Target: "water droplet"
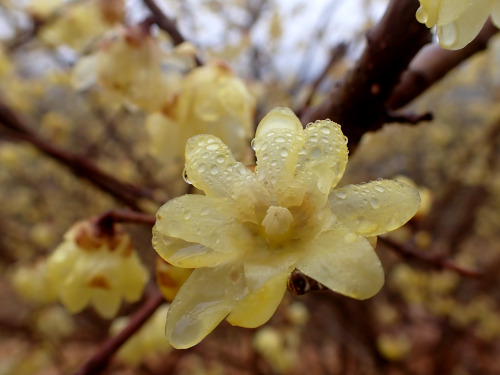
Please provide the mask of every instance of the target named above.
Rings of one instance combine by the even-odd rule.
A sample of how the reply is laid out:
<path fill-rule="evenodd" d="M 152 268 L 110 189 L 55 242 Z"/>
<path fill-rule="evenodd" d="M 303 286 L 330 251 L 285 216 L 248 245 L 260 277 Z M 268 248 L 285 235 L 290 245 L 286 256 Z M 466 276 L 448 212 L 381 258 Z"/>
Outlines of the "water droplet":
<path fill-rule="evenodd" d="M 216 143 L 211 143 L 206 146 L 207 151 L 208 150 L 210 150 L 214 151 L 219 149 L 220 147 L 220 145 Z"/>
<path fill-rule="evenodd" d="M 286 141 L 284 137 L 276 137 L 275 140 L 275 142 L 282 143 L 284 143 Z"/>
<path fill-rule="evenodd" d="M 223 163 L 225 159 L 224 156 L 220 155 L 216 157 L 216 161 L 219 163 Z"/>
<path fill-rule="evenodd" d="M 272 160 L 274 161 L 271 161 L 270 165 L 272 166 L 270 167 L 275 167 L 279 164 L 278 163 L 276 160 Z"/>
<path fill-rule="evenodd" d="M 255 152 L 255 139 L 252 139 L 251 143 L 251 147 Z"/>
<path fill-rule="evenodd" d="M 192 185 L 192 184 L 188 178 L 186 169 L 184 168 L 182 175 L 185 182 L 191 185 Z"/>
<path fill-rule="evenodd" d="M 321 137 L 321 141 L 324 143 L 328 143 L 329 141 L 330 140 L 326 137 Z"/>
<path fill-rule="evenodd" d="M 185 220 L 189 220 L 191 217 L 191 213 L 188 209 L 184 214 L 184 218 Z"/>
<path fill-rule="evenodd" d="M 345 199 L 347 196 L 346 192 L 344 191 L 337 191 L 335 192 L 337 196 L 337 197 L 341 199 Z"/>
<path fill-rule="evenodd" d="M 199 173 L 203 173 L 206 172 L 206 164 L 203 163 L 198 166 L 198 171 Z"/>
<path fill-rule="evenodd" d="M 416 13 L 416 17 L 419 22 L 422 23 L 427 23 L 428 19 L 428 14 L 425 10 L 423 6 L 419 7 Z"/>
<path fill-rule="evenodd" d="M 439 38 L 442 45 L 446 47 L 451 47 L 456 42 L 458 35 L 458 31 L 455 22 L 453 22 L 446 25 L 442 25 L 439 29 L 438 27 L 439 33 Z"/>
<path fill-rule="evenodd" d="M 180 228 L 180 226 L 178 222 L 174 220 L 168 224 L 168 233 L 169 235 L 173 235 L 177 234 L 177 233 Z"/>
<path fill-rule="evenodd" d="M 310 137 L 309 138 L 309 142 L 314 143 L 318 142 L 318 140 L 317 136 L 312 136 Z"/>
<path fill-rule="evenodd" d="M 209 153 L 206 152 L 202 154 L 202 158 L 205 159 L 207 159 L 209 157 Z"/>
<path fill-rule="evenodd" d="M 348 143 L 348 139 L 345 135 L 344 137 L 344 144 L 347 144 Z"/>
<path fill-rule="evenodd" d="M 344 236 L 344 241 L 349 244 L 350 244 L 354 243 L 357 239 L 357 238 L 356 234 L 352 233 L 349 233 Z"/>
<path fill-rule="evenodd" d="M 319 147 L 315 147 L 315 148 L 311 150 L 310 154 L 311 158 L 320 158 L 322 156 L 322 152 L 320 148 Z"/>
<path fill-rule="evenodd" d="M 370 204 L 372 208 L 377 209 L 379 206 L 380 208 L 380 203 L 378 199 L 374 198 L 371 198 L 370 200 Z"/>
<path fill-rule="evenodd" d="M 382 193 L 384 192 L 384 188 L 380 186 L 375 186 L 375 187 L 374 189 L 378 192 Z"/>
<path fill-rule="evenodd" d="M 320 128 L 320 130 L 323 134 L 327 134 L 327 135 L 331 133 L 331 131 L 328 127 L 324 126 L 325 127 Z"/>
<path fill-rule="evenodd" d="M 205 216 L 209 214 L 210 213 L 210 209 L 206 207 L 202 209 L 200 213 L 201 216 Z"/>
<path fill-rule="evenodd" d="M 216 165 L 212 165 L 210 169 L 210 173 L 213 175 L 215 175 L 219 173 L 219 169 Z"/>
<path fill-rule="evenodd" d="M 284 148 L 283 147 L 280 151 L 280 156 L 283 157 L 287 157 L 288 155 L 288 150 Z"/>

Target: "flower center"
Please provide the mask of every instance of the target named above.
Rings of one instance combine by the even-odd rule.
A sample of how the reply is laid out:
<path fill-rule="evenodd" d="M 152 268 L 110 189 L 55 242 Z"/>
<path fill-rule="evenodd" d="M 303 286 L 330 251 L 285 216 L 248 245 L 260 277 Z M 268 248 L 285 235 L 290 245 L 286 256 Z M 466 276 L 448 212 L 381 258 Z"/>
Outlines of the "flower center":
<path fill-rule="evenodd" d="M 294 219 L 291 213 L 287 208 L 279 206 L 270 206 L 267 211 L 266 215 L 261 224 L 264 230 L 265 236 L 270 242 L 281 243 L 290 237 Z"/>

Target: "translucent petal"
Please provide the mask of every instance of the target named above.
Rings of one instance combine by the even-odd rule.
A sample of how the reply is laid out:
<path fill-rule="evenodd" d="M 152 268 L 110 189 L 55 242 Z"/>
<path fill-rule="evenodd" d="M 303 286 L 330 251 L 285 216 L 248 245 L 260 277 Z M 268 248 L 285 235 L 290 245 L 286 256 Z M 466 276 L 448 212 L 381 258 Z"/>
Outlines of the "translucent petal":
<path fill-rule="evenodd" d="M 207 335 L 228 315 L 244 289 L 242 266 L 235 266 L 225 265 L 212 268 L 202 268 L 196 269 L 180 289 L 171 305 L 167 316 L 166 333 L 167 338 L 173 347 L 180 349 L 188 348 L 197 344 Z"/>
<path fill-rule="evenodd" d="M 153 229 L 153 247 L 165 260 L 174 265 L 186 268 L 192 268 L 214 266 L 223 261 L 228 261 L 230 257 L 238 255 L 238 244 L 242 241 L 250 241 L 249 234 L 234 218 L 234 211 L 230 200 L 199 195 L 185 195 L 169 201 L 158 210 L 156 223 Z"/>
<path fill-rule="evenodd" d="M 324 232 L 314 241 L 309 246 L 310 254 L 298 263 L 298 267 L 301 271 L 319 282 L 334 291 L 356 299 L 365 299 L 377 294 L 384 282 L 384 273 L 380 261 L 368 241 L 363 237 L 351 232 L 339 225 L 332 230 Z"/>
<path fill-rule="evenodd" d="M 234 182 L 242 179 L 251 178 L 252 172 L 245 167 L 242 163 L 236 161 L 233 156 L 230 149 L 218 137 L 202 134 L 192 137 L 187 141 L 185 154 L 186 164 L 185 171 L 190 182 L 196 187 L 204 191 L 207 196 L 211 196 L 222 197 L 231 196 Z"/>
<path fill-rule="evenodd" d="M 249 290 L 249 294 L 235 305 L 227 320 L 230 324 L 248 328 L 255 328 L 267 322 L 275 312 L 283 297 L 286 287 L 286 283 L 289 276 L 295 267 L 297 260 L 295 256 L 289 252 L 285 250 L 280 254 L 272 254 L 272 257 L 267 253 L 268 249 L 263 252 L 257 252 L 257 256 L 250 261 L 247 261 L 244 266 L 246 283 Z"/>
<path fill-rule="evenodd" d="M 348 154 L 347 143 L 339 125 L 329 120 L 321 120 L 307 126 L 304 132 L 305 138 L 303 149 L 300 151 L 297 166 L 296 179 L 308 183 L 315 183 L 322 193 L 328 194 L 343 176 L 347 162 Z"/>
<path fill-rule="evenodd" d="M 100 315 L 105 318 L 110 319 L 116 316 L 121 304 L 121 295 L 115 290 L 111 291 L 105 290 L 93 289 L 91 296 L 91 302 L 93 306 Z"/>
<path fill-rule="evenodd" d="M 128 302 L 135 302 L 141 297 L 144 286 L 148 278 L 148 273 L 146 268 L 141 264 L 139 259 L 136 254 L 133 254 L 121 264 L 119 276 L 121 280 L 119 287 L 122 294 Z"/>
<path fill-rule="evenodd" d="M 159 159 L 163 159 L 161 162 L 179 164 L 181 167 L 184 163 L 184 154 L 185 142 L 187 137 L 183 137 L 184 128 L 180 124 L 161 112 L 154 112 L 147 117 L 145 125 L 151 140 L 151 148 L 150 152 Z"/>
<path fill-rule="evenodd" d="M 60 298 L 62 303 L 70 313 L 77 313 L 83 310 L 88 304 L 90 300 L 91 294 L 89 288 L 83 286 L 71 285 L 65 285 L 61 287 L 59 292 Z"/>
<path fill-rule="evenodd" d="M 276 108 L 271 111 L 262 119 L 257 128 L 253 146 L 256 153 L 257 163 L 256 171 L 259 179 L 274 193 L 280 204 L 280 191 L 287 188 L 287 186 L 293 178 L 297 164 L 298 154 L 302 147 L 304 142 L 303 129 L 300 121 L 290 109 L 286 108 Z"/>
<path fill-rule="evenodd" d="M 396 229 L 406 223 L 417 212 L 420 202 L 420 196 L 416 189 L 402 182 L 393 180 L 379 180 L 359 185 L 349 185 L 332 191 L 329 197 L 330 208 L 340 222 L 351 231 L 366 237 L 375 236 Z"/>
<path fill-rule="evenodd" d="M 438 26 L 437 31 L 440 44 L 445 48 L 454 50 L 462 48 L 472 41 L 477 35 L 483 26 L 488 17 L 491 10 L 489 6 L 485 6 L 484 1 L 473 1 L 470 5 L 456 20 L 446 25 Z"/>
<path fill-rule="evenodd" d="M 227 318 L 228 322 L 233 325 L 249 328 L 254 328 L 260 326 L 268 321 L 272 316 L 276 310 L 282 299 L 286 288 L 286 281 L 291 273 L 278 273 L 259 288 L 255 290 L 236 305 Z"/>
<path fill-rule="evenodd" d="M 460 17 L 464 12 L 468 12 L 468 9 L 471 4 L 471 0 L 440 0 L 438 19 L 436 23 L 438 26 L 450 23 L 454 21 Z"/>

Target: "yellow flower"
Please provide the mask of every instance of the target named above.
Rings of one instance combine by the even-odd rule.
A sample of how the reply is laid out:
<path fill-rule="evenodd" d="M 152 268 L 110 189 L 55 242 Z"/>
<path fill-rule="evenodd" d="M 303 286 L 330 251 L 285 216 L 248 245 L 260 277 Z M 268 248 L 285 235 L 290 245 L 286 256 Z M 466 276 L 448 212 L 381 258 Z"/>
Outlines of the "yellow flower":
<path fill-rule="evenodd" d="M 243 157 L 253 130 L 253 120 L 255 101 L 246 87 L 244 82 L 234 75 L 229 67 L 220 62 L 215 62 L 195 69 L 184 78 L 178 96 L 160 112 L 155 112 L 148 117 L 146 124 L 152 143 L 152 154 L 170 166 L 174 171 L 184 164 L 183 152 L 186 141 L 191 137 L 198 134 L 212 134 L 222 139 L 233 151 L 239 160 Z"/>
<path fill-rule="evenodd" d="M 156 354 L 164 355 L 170 352 L 173 348 L 165 341 L 164 332 L 164 326 L 165 324 L 164 317 L 167 313 L 169 308 L 169 304 L 164 304 L 158 308 L 155 312 L 135 334 L 127 340 L 117 353 L 118 358 L 127 364 L 133 366 L 137 366 L 146 358 Z M 129 321 L 129 317 L 121 317 L 113 321 L 110 330 L 113 335 L 120 333 L 127 325 Z"/>
<path fill-rule="evenodd" d="M 453 50 L 463 48 L 475 38 L 491 13 L 493 23 L 500 28 L 500 0 L 420 0 L 420 7 L 417 11 L 416 17 L 419 22 L 424 23 L 430 28 L 436 25 L 439 41 L 442 47 Z"/>
<path fill-rule="evenodd" d="M 148 278 L 148 273 L 146 269 L 141 263 L 132 245 L 129 235 L 115 225 L 112 234 L 96 233 L 95 227 L 91 222 L 85 221 L 75 224 L 65 235 L 64 240 L 51 255 L 48 260 L 47 273 L 52 284 L 57 290 L 62 303 L 71 313 L 76 313 L 84 309 L 88 304 L 92 305 L 101 316 L 108 318 L 115 316 L 120 306 L 122 297 L 129 302 L 135 302 L 141 297 L 144 286 Z"/>
<path fill-rule="evenodd" d="M 290 273 L 297 268 L 332 290 L 357 299 L 369 298 L 378 292 L 384 281 L 383 268 L 367 238 L 395 229 L 405 223 L 418 210 L 419 196 L 415 189 L 398 181 L 382 180 L 360 185 L 350 185 L 332 191 L 343 175 L 348 153 L 346 142 L 339 125 L 329 120 L 318 121 L 303 128 L 298 118 L 287 108 L 276 108 L 259 123 L 253 145 L 257 159 L 257 166 L 254 173 L 235 160 L 227 146 L 218 137 L 201 135 L 190 138 L 186 147 L 186 170 L 189 180 L 207 195 L 186 195 L 173 199 L 159 209 L 153 233 L 153 246 L 165 260 L 179 267 L 196 268 L 177 294 L 168 313 L 166 332 L 168 340 L 175 348 L 186 348 L 197 344 L 225 318 L 233 325 L 252 328 L 264 324 L 272 315 L 282 299 Z"/>

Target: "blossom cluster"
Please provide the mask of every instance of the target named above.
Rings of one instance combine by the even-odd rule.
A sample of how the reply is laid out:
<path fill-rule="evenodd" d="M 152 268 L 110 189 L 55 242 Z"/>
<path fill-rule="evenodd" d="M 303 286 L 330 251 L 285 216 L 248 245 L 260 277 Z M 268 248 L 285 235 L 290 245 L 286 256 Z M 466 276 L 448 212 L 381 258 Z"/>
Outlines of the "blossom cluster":
<path fill-rule="evenodd" d="M 176 295 L 168 314 L 166 330 L 168 340 L 175 348 L 186 348 L 197 344 L 224 319 L 234 325 L 251 328 L 262 325 L 270 319 L 284 295 L 289 274 L 296 268 L 332 290 L 357 299 L 369 298 L 379 291 L 384 281 L 383 268 L 368 239 L 401 226 L 416 213 L 420 200 L 419 193 L 412 187 L 399 181 L 379 180 L 361 185 L 349 185 L 333 190 L 344 173 L 348 157 L 347 142 L 339 125 L 329 120 L 318 121 L 303 128 L 298 118 L 287 108 L 276 108 L 263 118 L 257 129 L 253 145 L 258 162 L 254 172 L 233 157 L 229 148 L 216 136 L 199 134 L 187 141 L 185 172 L 194 186 L 204 191 L 206 195 L 185 195 L 171 200 L 159 209 L 153 233 L 153 246 L 164 259 L 175 266 L 195 269 Z"/>

